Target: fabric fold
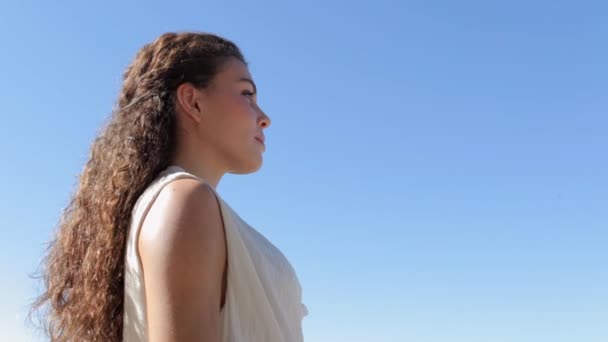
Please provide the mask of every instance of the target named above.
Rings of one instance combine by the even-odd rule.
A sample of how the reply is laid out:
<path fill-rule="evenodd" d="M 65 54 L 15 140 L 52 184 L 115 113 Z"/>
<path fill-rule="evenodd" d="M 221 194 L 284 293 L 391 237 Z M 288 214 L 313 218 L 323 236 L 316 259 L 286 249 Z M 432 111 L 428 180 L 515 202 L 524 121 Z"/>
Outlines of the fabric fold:
<path fill-rule="evenodd" d="M 254 342 L 271 341 L 303 341 L 302 318 L 309 314 L 308 309 L 302 301 L 302 290 L 296 272 L 282 252 L 264 236 L 252 227 L 235 212 L 212 187 L 220 205 L 227 245 L 228 272 L 227 281 L 226 302 L 221 312 L 222 318 L 222 341 L 250 341 Z M 126 248 L 125 265 L 125 307 L 123 341 L 147 341 L 145 311 L 145 291 L 140 261 L 136 246 L 136 242 L 143 217 L 162 188 L 172 181 L 182 178 L 193 178 L 206 181 L 173 164 L 162 172 L 142 194 L 134 207 Z"/>

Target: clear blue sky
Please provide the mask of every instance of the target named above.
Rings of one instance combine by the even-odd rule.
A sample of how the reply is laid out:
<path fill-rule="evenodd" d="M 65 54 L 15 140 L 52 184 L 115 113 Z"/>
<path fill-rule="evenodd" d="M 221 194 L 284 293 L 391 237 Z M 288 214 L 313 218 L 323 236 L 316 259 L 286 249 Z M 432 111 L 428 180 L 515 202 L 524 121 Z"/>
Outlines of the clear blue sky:
<path fill-rule="evenodd" d="M 0 97 L 3 115 L 0 130 L 3 238 L 0 247 L 0 339 L 8 341 L 31 341 L 22 323 L 26 305 L 39 286 L 26 275 L 34 271 L 84 163 L 93 139 L 109 114 L 120 86 L 120 74 L 141 46 L 165 31 L 200 30 L 220 34 L 236 42 L 242 48 L 259 89 L 259 103 L 271 118 L 263 169 L 251 175 L 226 175 L 217 189 L 237 212 L 283 251 L 298 273 L 310 314 L 302 321 L 306 341 L 521 342 L 608 342 L 608 65 L 608 5 L 602 1 L 397 1 L 210 2 L 192 1 L 92 2 L 3 1 L 0 5 Z"/>

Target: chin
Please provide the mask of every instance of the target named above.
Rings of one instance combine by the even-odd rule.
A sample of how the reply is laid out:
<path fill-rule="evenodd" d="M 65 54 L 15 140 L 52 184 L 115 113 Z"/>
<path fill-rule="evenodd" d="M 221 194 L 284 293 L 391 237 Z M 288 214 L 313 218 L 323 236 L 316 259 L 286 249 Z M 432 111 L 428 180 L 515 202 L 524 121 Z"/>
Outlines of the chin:
<path fill-rule="evenodd" d="M 253 159 L 241 164 L 239 167 L 234 169 L 233 174 L 247 174 L 257 172 L 262 167 L 263 161 L 262 157 L 260 156 L 259 158 Z"/>

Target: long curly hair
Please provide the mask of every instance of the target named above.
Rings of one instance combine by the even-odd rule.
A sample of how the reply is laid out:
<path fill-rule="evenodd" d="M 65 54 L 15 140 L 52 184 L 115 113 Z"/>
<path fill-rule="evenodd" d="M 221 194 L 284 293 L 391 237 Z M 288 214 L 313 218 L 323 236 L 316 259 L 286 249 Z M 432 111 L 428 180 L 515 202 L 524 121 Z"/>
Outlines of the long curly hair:
<path fill-rule="evenodd" d="M 169 163 L 175 151 L 177 130 L 175 110 L 175 92 L 180 83 L 188 82 L 200 88 L 206 88 L 228 60 L 234 57 L 248 65 L 239 48 L 232 42 L 215 34 L 200 32 L 169 32 L 161 35 L 152 42 L 142 47 L 122 75 L 123 84 L 110 118 L 92 144 L 87 162 L 78 178 L 77 187 L 72 193 L 68 206 L 63 209 L 56 232 L 46 250 L 40 266 L 45 289 L 31 304 L 28 320 L 32 318 L 33 313 L 45 308 L 42 318 L 43 331 L 53 341 L 121 341 L 123 328 L 124 272 L 126 241 L 133 206 L 144 190 Z"/>

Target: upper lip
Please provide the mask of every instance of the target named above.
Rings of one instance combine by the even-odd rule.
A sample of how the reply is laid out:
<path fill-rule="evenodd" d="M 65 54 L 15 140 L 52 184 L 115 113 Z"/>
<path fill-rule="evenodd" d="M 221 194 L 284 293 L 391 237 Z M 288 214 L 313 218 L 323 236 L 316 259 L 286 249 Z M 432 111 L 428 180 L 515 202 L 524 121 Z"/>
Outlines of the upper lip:
<path fill-rule="evenodd" d="M 265 142 L 265 137 L 263 135 L 259 135 L 255 137 L 257 139 L 263 143 Z"/>

